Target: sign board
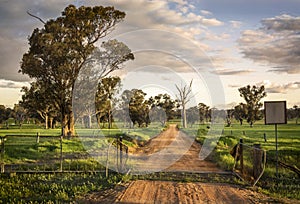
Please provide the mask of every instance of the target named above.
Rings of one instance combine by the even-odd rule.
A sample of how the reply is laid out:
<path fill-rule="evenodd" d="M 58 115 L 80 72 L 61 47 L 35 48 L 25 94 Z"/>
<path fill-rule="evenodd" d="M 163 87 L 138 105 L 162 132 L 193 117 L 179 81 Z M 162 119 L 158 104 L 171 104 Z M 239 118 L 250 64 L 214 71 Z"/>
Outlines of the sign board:
<path fill-rule="evenodd" d="M 267 101 L 265 102 L 264 103 L 265 122 L 266 125 L 275 124 L 285 124 L 287 123 L 286 110 L 286 101 Z"/>

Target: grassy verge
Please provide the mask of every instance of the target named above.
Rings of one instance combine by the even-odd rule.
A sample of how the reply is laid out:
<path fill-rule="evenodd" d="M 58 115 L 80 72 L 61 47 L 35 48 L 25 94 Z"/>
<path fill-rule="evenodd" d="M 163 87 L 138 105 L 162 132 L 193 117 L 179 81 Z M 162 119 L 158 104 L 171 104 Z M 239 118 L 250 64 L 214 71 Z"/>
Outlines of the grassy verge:
<path fill-rule="evenodd" d="M 230 127 L 224 127 L 224 131 L 217 144 L 213 152 L 210 156 L 210 159 L 214 160 L 220 167 L 226 170 L 232 170 L 234 163 L 234 159 L 229 153 L 233 146 L 238 143 L 241 137 L 246 145 L 253 146 L 253 144 L 260 144 L 262 148 L 267 151 L 267 159 L 266 168 L 263 176 L 257 185 L 262 192 L 277 197 L 285 197 L 300 200 L 300 178 L 292 171 L 279 167 L 279 178 L 276 177 L 276 165 L 274 161 L 276 157 L 275 144 L 275 135 L 274 126 L 267 126 L 263 124 L 263 121 L 259 121 L 251 128 L 246 124 L 242 126 L 238 124 L 234 124 Z M 285 125 L 278 125 L 278 149 L 279 161 L 295 166 L 300 167 L 300 139 L 299 135 L 300 131 L 300 125 L 290 122 Z M 205 134 L 206 130 L 205 127 L 200 127 L 197 133 L 196 140 L 202 144 L 207 137 Z M 248 158 L 244 156 L 244 162 L 253 168 L 251 156 Z M 252 148 L 244 147 L 245 154 L 251 155 L 252 151 Z"/>
<path fill-rule="evenodd" d="M 82 198 L 86 194 L 94 191 L 98 191 L 111 188 L 123 178 L 120 175 L 114 174 L 107 179 L 103 174 L 89 174 L 85 173 L 79 174 L 73 174 L 67 173 L 69 174 L 9 174 L 11 175 L 4 174 L 0 175 L 0 203 L 74 203 L 78 199 Z"/>

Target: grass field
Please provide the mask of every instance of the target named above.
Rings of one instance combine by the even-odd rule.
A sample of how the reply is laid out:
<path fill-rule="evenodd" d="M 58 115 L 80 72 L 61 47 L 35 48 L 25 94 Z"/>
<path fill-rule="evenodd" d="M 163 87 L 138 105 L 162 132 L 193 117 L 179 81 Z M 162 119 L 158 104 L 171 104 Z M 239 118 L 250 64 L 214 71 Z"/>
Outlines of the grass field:
<path fill-rule="evenodd" d="M 11 125 L 7 130 L 4 125 L 0 130 L 0 137 L 8 136 L 5 142 L 5 153 L 1 155 L 1 160 L 8 164 L 34 163 L 41 160 L 51 160 L 52 157 L 58 159 L 60 154 L 60 129 L 53 129 L 45 130 L 42 126 L 24 124 L 20 130 L 18 126 Z M 241 126 L 237 123 L 233 123 L 231 127 L 223 127 L 222 135 L 216 143 L 216 147 L 212 155 L 212 159 L 216 162 L 224 169 L 232 170 L 234 159 L 229 153 L 233 146 L 238 143 L 241 137 L 246 145 L 251 146 L 258 143 L 267 151 L 267 158 L 275 159 L 275 131 L 274 125 L 264 125 L 263 121 L 257 121 L 252 128 L 247 123 Z M 299 179 L 295 173 L 289 170 L 282 168 L 279 169 L 279 178 L 275 177 L 275 162 L 268 160 L 265 172 L 258 185 L 262 192 L 274 195 L 300 199 L 300 185 Z M 288 124 L 278 125 L 278 140 L 279 160 L 299 168 L 300 166 L 300 125 L 296 125 L 294 121 L 288 121 Z M 63 170 L 99 170 L 104 168 L 88 156 L 80 139 L 76 138 L 71 140 L 65 139 L 62 140 L 63 148 L 63 154 L 70 159 L 65 159 L 63 165 Z M 80 136 L 88 135 L 95 136 L 100 134 L 104 136 L 112 136 L 120 134 L 125 134 L 133 139 L 125 142 L 128 146 L 133 145 L 133 140 L 145 141 L 156 135 L 164 129 L 159 124 L 153 124 L 147 128 L 123 129 L 104 129 L 98 130 L 78 129 L 76 133 Z M 11 178 L 1 174 L 1 189 L 5 188 L 9 189 L 4 196 L 6 202 L 14 198 L 21 198 L 20 192 L 25 191 L 32 191 L 31 186 L 25 185 L 22 188 L 22 180 L 27 183 L 31 182 L 35 183 L 39 181 L 36 176 L 17 175 Z M 61 183 L 61 187 L 57 187 L 57 195 L 61 196 L 60 200 L 72 200 L 75 194 L 80 194 L 95 190 L 95 184 L 91 183 L 81 189 L 64 189 L 66 184 Z M 201 143 L 209 136 L 206 135 L 209 130 L 206 124 L 202 125 L 195 125 L 184 130 L 186 132 Z M 55 170 L 59 169 L 59 162 L 51 167 L 36 167 L 36 170 Z M 53 185 L 60 179 L 50 175 L 46 185 Z M 56 197 L 47 194 L 46 199 L 52 200 Z M 37 146 L 36 139 L 37 132 L 40 136 L 40 140 Z M 10 135 L 25 135 L 29 137 L 11 137 Z M 50 140 L 44 136 L 55 136 Z M 94 182 L 107 182 L 101 179 Z M 47 188 L 40 186 L 35 186 L 35 188 Z M 81 159 L 73 159 L 75 155 Z M 70 177 L 74 176 L 77 180 L 77 178 L 74 174 L 70 174 Z M 266 135 L 266 142 L 264 136 L 264 135 Z"/>

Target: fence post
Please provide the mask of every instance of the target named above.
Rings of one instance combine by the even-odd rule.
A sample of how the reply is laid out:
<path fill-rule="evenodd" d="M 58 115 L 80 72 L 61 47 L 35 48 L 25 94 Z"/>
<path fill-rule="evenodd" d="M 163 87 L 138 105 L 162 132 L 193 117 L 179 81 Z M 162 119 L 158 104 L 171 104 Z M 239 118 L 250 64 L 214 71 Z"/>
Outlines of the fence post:
<path fill-rule="evenodd" d="M 123 162 L 123 152 L 121 151 L 123 151 L 122 147 L 123 143 L 122 145 L 122 138 L 123 140 L 122 136 L 123 137 L 121 134 L 120 139 L 120 172 L 122 172 Z"/>
<path fill-rule="evenodd" d="M 267 142 L 267 138 L 266 133 L 263 134 L 264 138 L 264 141 Z"/>
<path fill-rule="evenodd" d="M 64 171 L 63 170 L 63 156 L 62 151 L 63 149 L 62 144 L 63 136 L 60 136 L 60 172 Z"/>
<path fill-rule="evenodd" d="M 37 134 L 36 143 L 39 144 L 39 132 L 37 132 Z"/>
<path fill-rule="evenodd" d="M 239 149 L 240 160 L 241 174 L 243 175 L 244 174 L 244 170 L 243 157 L 243 140 L 244 139 L 240 138 L 239 146 L 238 150 Z"/>
<path fill-rule="evenodd" d="M 262 156 L 261 145 L 259 144 L 254 144 L 253 157 L 253 176 L 256 180 L 258 178 L 262 171 Z"/>
<path fill-rule="evenodd" d="M 1 158 L 1 161 L 0 159 L 1 165 L 0 169 L 1 167 L 1 173 L 4 173 L 5 171 L 4 156 L 5 150 L 5 146 L 4 142 L 5 144 L 5 138 L 7 137 L 1 137 L 0 144 L 1 142 L 1 147 L 0 151 L 1 155 L 0 154 Z"/>

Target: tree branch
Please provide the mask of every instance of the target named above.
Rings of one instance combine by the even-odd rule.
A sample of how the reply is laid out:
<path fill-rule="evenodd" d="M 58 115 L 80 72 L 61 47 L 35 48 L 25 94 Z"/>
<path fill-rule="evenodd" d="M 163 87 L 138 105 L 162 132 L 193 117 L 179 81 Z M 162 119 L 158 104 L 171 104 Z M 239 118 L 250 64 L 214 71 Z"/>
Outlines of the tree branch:
<path fill-rule="evenodd" d="M 46 24 L 46 22 L 44 20 L 37 16 L 32 14 L 27 10 L 27 14 L 34 18 L 38 19 L 38 20 L 44 24 Z"/>

